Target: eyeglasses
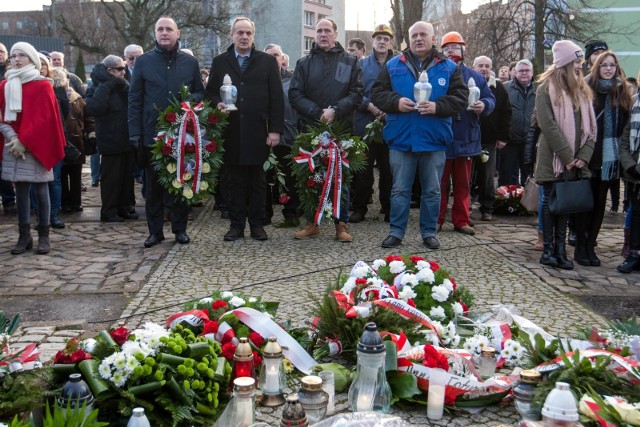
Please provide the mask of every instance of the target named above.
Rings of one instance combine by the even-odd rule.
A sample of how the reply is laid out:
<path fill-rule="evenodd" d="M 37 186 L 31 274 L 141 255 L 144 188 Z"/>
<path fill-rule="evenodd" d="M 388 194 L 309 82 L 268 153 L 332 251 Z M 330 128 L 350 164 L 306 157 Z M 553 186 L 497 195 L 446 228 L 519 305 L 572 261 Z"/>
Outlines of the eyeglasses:
<path fill-rule="evenodd" d="M 602 69 L 615 69 L 617 68 L 617 64 L 605 63 L 603 63 L 598 66 Z"/>
<path fill-rule="evenodd" d="M 108 68 L 111 70 L 124 71 L 125 69 L 125 67 L 123 66 L 121 67 L 116 67 Z"/>
<path fill-rule="evenodd" d="M 522 70 L 518 70 L 515 72 L 520 73 L 529 73 L 534 71 L 531 69 L 520 69 Z"/>
<path fill-rule="evenodd" d="M 127 60 L 131 61 L 135 61 L 137 57 L 133 56 L 129 56 L 128 55 Z"/>
<path fill-rule="evenodd" d="M 446 52 L 456 50 L 461 50 L 462 48 L 462 46 L 460 45 L 448 45 L 443 48 L 443 52 Z"/>

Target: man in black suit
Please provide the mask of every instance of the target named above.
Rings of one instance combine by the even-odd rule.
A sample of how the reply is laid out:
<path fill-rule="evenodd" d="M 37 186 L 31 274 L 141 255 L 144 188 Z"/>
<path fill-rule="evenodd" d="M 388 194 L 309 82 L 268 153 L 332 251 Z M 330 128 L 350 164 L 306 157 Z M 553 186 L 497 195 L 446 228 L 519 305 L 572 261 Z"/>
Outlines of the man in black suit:
<path fill-rule="evenodd" d="M 224 241 L 233 241 L 244 237 L 244 229 L 248 219 L 251 237 L 257 240 L 267 240 L 268 237 L 263 227 L 265 219 L 266 177 L 263 165 L 268 156 L 270 148 L 278 145 L 284 126 L 284 98 L 278 62 L 274 57 L 255 49 L 253 42 L 255 31 L 255 24 L 247 17 L 237 17 L 231 26 L 231 36 L 233 43 L 226 52 L 214 58 L 206 90 L 206 97 L 220 109 L 227 109 L 220 96 L 220 91 L 225 75 L 229 75 L 237 90 L 236 111 L 229 112 L 229 122 L 224 132 L 224 162 L 226 171 L 230 228 L 224 237 Z"/>

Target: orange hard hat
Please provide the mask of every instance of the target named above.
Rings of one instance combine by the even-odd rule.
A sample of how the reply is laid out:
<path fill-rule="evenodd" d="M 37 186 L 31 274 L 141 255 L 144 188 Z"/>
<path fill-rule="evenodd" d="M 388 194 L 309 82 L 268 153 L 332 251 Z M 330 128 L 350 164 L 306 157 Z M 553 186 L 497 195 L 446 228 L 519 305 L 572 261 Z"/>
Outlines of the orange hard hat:
<path fill-rule="evenodd" d="M 453 31 L 445 34 L 442 39 L 441 44 L 441 48 L 448 44 L 460 44 L 464 46 L 466 46 L 466 44 L 463 38 L 460 33 Z"/>

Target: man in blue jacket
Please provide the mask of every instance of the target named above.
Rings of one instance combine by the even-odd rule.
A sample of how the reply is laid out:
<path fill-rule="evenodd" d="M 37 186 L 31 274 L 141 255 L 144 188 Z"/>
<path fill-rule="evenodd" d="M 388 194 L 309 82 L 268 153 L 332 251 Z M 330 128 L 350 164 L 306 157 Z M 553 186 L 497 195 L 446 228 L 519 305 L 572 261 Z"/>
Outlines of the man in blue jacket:
<path fill-rule="evenodd" d="M 387 62 L 372 89 L 372 102 L 386 113 L 386 124 L 384 130 L 384 138 L 389 147 L 389 157 L 392 173 L 390 229 L 389 235 L 382 243 L 382 247 L 388 248 L 397 247 L 404 237 L 409 219 L 411 192 L 415 175 L 418 170 L 421 184 L 420 233 L 426 248 L 439 249 L 436 228 L 440 204 L 440 183 L 445 161 L 445 149 L 452 139 L 452 117 L 466 105 L 468 90 L 461 77 L 461 73 L 457 66 L 437 51 L 434 45 L 435 37 L 433 27 L 430 23 L 418 21 L 409 28 L 410 47 Z M 413 89 L 422 71 L 426 72 L 433 88 L 428 101 L 416 104 Z"/>
<path fill-rule="evenodd" d="M 453 125 L 453 143 L 447 147 L 445 168 L 441 180 L 441 202 L 438 223 L 441 227 L 445 220 L 449 194 L 448 189 L 450 176 L 452 180 L 453 202 L 451 213 L 451 219 L 454 226 L 454 230 L 465 234 L 474 235 L 475 231 L 470 222 L 469 210 L 470 202 L 470 189 L 472 158 L 481 154 L 480 116 L 488 116 L 493 110 L 495 106 L 495 98 L 483 76 L 463 63 L 465 43 L 461 35 L 456 32 L 449 32 L 443 36 L 441 45 L 444 55 L 457 64 L 464 82 L 469 86 L 477 86 L 480 91 L 479 99 L 469 99 L 468 105 L 461 109 L 454 118 Z"/>
<path fill-rule="evenodd" d="M 156 22 L 155 29 L 156 40 L 155 48 L 137 58 L 129 90 L 129 102 L 128 119 L 130 143 L 139 154 L 139 161 L 145 169 L 146 213 L 149 235 L 144 243 L 144 247 L 151 247 L 164 241 L 163 229 L 164 219 L 164 199 L 171 200 L 170 206 L 172 227 L 176 242 L 182 244 L 190 243 L 190 239 L 186 232 L 188 212 L 188 207 L 186 203 L 172 196 L 158 183 L 158 175 L 151 161 L 151 146 L 157 133 L 156 128 L 159 110 L 163 111 L 180 92 L 181 86 L 188 86 L 190 94 L 190 101 L 199 102 L 204 99 L 204 88 L 197 59 L 181 51 L 179 45 L 180 32 L 175 21 L 169 17 L 162 17 Z"/>

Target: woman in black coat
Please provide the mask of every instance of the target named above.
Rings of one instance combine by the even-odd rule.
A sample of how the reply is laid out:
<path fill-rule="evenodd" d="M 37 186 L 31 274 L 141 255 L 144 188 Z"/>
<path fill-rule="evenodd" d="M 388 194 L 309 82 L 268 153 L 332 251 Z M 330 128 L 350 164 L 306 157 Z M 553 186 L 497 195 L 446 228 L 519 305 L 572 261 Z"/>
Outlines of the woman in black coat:
<path fill-rule="evenodd" d="M 96 140 L 99 152 L 102 156 L 100 177 L 102 206 L 101 211 L 101 221 L 108 222 L 121 222 L 127 219 L 138 219 L 138 213 L 129 213 L 129 208 L 133 186 L 133 155 L 129 141 L 128 124 L 128 95 L 129 85 L 125 78 L 125 65 L 123 59 L 114 55 L 109 55 L 99 64 L 94 67 L 91 76 L 95 86 L 87 94 L 87 110 L 95 117 Z"/>

